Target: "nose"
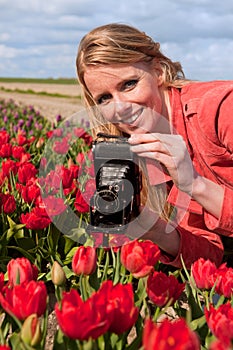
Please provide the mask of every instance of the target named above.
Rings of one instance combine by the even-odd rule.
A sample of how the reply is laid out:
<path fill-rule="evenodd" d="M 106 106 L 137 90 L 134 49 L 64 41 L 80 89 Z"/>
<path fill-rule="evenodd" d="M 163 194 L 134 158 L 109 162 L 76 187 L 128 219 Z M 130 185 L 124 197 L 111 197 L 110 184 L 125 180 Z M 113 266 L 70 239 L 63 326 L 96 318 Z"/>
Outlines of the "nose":
<path fill-rule="evenodd" d="M 132 112 L 132 105 L 130 102 L 119 100 L 114 101 L 104 106 L 101 106 L 101 108 L 104 118 L 109 121 L 113 123 L 125 122 L 123 121 L 127 119 L 127 118 Z"/>
<path fill-rule="evenodd" d="M 127 117 L 128 116 L 132 113 L 132 103 L 125 101 L 119 101 L 115 102 L 115 119 L 119 122 L 123 122 Z"/>

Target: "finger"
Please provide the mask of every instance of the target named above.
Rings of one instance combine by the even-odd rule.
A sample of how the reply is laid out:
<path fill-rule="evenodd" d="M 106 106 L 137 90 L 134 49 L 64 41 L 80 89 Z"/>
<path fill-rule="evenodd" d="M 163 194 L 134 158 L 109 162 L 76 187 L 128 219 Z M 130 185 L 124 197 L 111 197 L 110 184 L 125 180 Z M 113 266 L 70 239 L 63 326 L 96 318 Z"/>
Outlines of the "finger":
<path fill-rule="evenodd" d="M 131 150 L 134 152 L 139 154 L 147 152 L 159 152 L 163 153 L 170 154 L 167 147 L 164 146 L 160 141 L 156 141 L 156 142 L 147 143 L 134 145 L 135 146 L 131 146 Z"/>
<path fill-rule="evenodd" d="M 167 142 L 170 144 L 175 135 L 161 134 L 157 133 L 154 133 L 150 134 L 132 134 L 128 140 L 129 143 L 131 144 L 146 143 L 158 141 Z M 172 136 L 172 140 L 171 138 Z"/>
<path fill-rule="evenodd" d="M 174 160 L 172 156 L 159 152 L 143 152 L 145 153 L 140 153 L 139 156 L 142 157 L 152 159 L 157 161 L 163 164 L 167 169 L 176 168 Z"/>

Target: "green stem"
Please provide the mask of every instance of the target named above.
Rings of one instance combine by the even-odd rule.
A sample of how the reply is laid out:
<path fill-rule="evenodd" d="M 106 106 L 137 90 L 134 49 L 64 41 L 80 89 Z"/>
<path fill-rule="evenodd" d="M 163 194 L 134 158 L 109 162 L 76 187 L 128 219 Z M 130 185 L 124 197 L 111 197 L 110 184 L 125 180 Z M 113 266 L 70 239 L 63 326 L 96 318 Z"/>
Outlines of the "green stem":
<path fill-rule="evenodd" d="M 157 307 L 155 312 L 152 318 L 154 322 L 156 322 L 160 315 L 161 311 L 159 307 Z"/>
<path fill-rule="evenodd" d="M 87 286 L 87 280 L 88 276 L 86 275 L 82 275 L 84 274 L 80 275 L 80 286 L 82 298 L 84 301 L 88 299 Z"/>

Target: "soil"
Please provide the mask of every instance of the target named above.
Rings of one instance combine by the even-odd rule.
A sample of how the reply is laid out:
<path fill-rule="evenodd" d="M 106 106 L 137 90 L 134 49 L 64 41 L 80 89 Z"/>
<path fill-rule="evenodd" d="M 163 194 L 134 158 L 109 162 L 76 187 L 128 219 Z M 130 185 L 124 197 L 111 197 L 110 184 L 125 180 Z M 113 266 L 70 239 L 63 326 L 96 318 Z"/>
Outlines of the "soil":
<path fill-rule="evenodd" d="M 78 112 L 80 115 L 80 119 L 86 119 L 84 106 L 80 99 L 81 91 L 78 83 L 69 85 L 65 84 L 44 84 L 28 83 L 0 82 L 0 98 L 8 100 L 8 99 L 12 99 L 19 104 L 28 106 L 31 105 L 37 110 L 39 110 L 42 115 L 52 121 L 57 115 L 61 115 L 63 119 L 66 118 Z M 66 97 L 52 96 L 48 95 L 51 94 L 58 94 Z"/>

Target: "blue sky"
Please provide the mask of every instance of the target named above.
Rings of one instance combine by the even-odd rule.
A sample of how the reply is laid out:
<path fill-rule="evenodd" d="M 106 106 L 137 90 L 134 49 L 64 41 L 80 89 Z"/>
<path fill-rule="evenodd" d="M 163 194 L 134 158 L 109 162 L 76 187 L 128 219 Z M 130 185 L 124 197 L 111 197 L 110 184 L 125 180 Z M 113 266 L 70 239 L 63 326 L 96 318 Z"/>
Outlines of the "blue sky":
<path fill-rule="evenodd" d="M 233 79 L 233 0 L 219 1 L 211 0 L 98 0 L 0 0 L 0 77 L 34 77 L 43 78 L 76 77 L 75 61 L 78 44 L 83 35 L 96 26 L 112 22 L 122 22 L 135 26 L 149 34 L 155 41 L 159 41 L 163 52 L 174 60 L 179 60 L 182 64 L 185 73 L 188 78 L 200 80 Z"/>

